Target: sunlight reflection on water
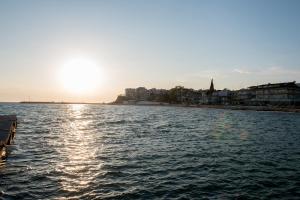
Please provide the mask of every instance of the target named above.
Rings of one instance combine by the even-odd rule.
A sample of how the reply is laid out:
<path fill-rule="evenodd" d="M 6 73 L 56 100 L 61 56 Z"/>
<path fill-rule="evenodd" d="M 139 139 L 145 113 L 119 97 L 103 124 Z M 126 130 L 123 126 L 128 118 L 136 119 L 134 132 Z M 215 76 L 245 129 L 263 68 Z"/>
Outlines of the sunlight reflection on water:
<path fill-rule="evenodd" d="M 91 122 L 87 120 L 82 120 L 82 115 L 86 105 L 70 105 L 68 109 L 69 119 L 72 119 L 65 124 L 64 123 L 60 140 L 63 142 L 63 148 L 58 151 L 62 154 L 57 156 L 66 157 L 59 163 L 57 163 L 56 170 L 62 173 L 68 175 L 64 178 L 59 181 L 64 189 L 64 190 L 71 191 L 76 191 L 83 188 L 88 186 L 89 184 L 97 175 L 101 166 L 102 165 L 95 162 L 96 153 L 97 149 L 91 147 L 96 146 L 94 136 L 95 133 L 91 131 L 85 131 L 89 129 L 89 127 Z"/>

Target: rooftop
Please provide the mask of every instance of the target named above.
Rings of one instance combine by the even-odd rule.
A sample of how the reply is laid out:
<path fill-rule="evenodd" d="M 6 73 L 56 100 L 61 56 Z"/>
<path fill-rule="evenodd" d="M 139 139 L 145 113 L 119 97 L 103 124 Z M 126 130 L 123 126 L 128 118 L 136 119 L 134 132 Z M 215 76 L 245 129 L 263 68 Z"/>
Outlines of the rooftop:
<path fill-rule="evenodd" d="M 250 89 L 259 89 L 272 88 L 287 87 L 299 87 L 299 84 L 295 84 L 297 83 L 294 81 L 292 82 L 276 83 L 272 84 L 270 83 L 256 86 L 252 86 L 248 88 Z"/>

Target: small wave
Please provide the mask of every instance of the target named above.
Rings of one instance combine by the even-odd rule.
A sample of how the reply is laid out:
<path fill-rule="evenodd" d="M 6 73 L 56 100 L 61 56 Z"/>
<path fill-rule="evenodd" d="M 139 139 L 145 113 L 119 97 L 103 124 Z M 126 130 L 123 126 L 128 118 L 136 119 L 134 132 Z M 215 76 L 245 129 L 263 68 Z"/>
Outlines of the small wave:
<path fill-rule="evenodd" d="M 273 113 L 203 109 L 152 107 L 85 106 L 81 109 L 63 105 L 50 106 L 34 105 L 21 107 L 17 103 L 14 107 L 21 119 L 18 127 L 14 145 L 7 160 L 0 161 L 0 199 L 162 199 L 198 199 L 199 197 L 209 199 L 253 199 L 257 198 L 268 199 L 276 198 L 297 199 L 299 195 L 299 178 L 300 170 L 299 165 L 300 117 L 296 115 Z M 2 106 L 3 112 L 13 109 Z"/>

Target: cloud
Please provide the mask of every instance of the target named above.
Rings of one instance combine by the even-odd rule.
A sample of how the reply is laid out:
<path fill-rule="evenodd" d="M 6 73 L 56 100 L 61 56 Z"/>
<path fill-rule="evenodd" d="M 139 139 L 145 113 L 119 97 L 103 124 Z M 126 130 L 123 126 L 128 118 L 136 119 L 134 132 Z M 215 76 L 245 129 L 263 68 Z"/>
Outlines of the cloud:
<path fill-rule="evenodd" d="M 285 77 L 289 76 L 294 77 L 299 77 L 300 75 L 300 69 L 294 69 L 281 67 L 277 66 L 272 66 L 274 67 L 261 67 L 260 69 L 256 68 L 252 68 L 257 70 L 251 70 L 251 71 L 243 69 L 237 68 L 233 69 L 233 71 L 231 72 L 242 74 L 247 74 L 253 76 L 280 76 Z"/>
<path fill-rule="evenodd" d="M 237 69 L 237 68 L 232 71 L 238 73 L 243 74 L 250 74 L 251 72 L 241 69 Z"/>
<path fill-rule="evenodd" d="M 271 67 L 264 69 L 258 72 L 264 75 L 280 75 L 285 76 L 283 75 L 299 76 L 300 74 L 300 70 L 294 69 L 288 69 L 281 67 Z"/>

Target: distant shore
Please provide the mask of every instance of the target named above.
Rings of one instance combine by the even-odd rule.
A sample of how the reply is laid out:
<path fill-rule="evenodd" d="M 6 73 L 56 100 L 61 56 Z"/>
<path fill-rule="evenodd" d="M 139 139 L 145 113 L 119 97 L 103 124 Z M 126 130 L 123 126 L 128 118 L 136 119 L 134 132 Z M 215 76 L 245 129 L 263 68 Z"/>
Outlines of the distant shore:
<path fill-rule="evenodd" d="M 212 108 L 221 109 L 238 110 L 245 110 L 262 111 L 272 111 L 289 112 L 296 112 L 300 113 L 300 108 L 290 107 L 284 107 L 266 106 L 249 106 L 225 105 L 201 105 L 196 107 L 203 108 Z"/>
<path fill-rule="evenodd" d="M 209 108 L 218 109 L 237 110 L 244 110 L 261 111 L 265 111 L 290 112 L 300 113 L 300 107 L 293 107 L 295 106 L 290 107 L 286 107 L 266 106 L 254 106 L 234 105 L 196 105 L 176 104 L 169 104 L 164 103 L 160 104 L 110 104 L 108 105 L 112 105 L 137 106 L 159 106 L 176 107 L 180 107 L 199 108 Z"/>
<path fill-rule="evenodd" d="M 83 102 L 62 102 L 46 101 L 22 101 L 17 103 L 24 104 L 106 104 L 104 103 L 99 103 Z"/>

